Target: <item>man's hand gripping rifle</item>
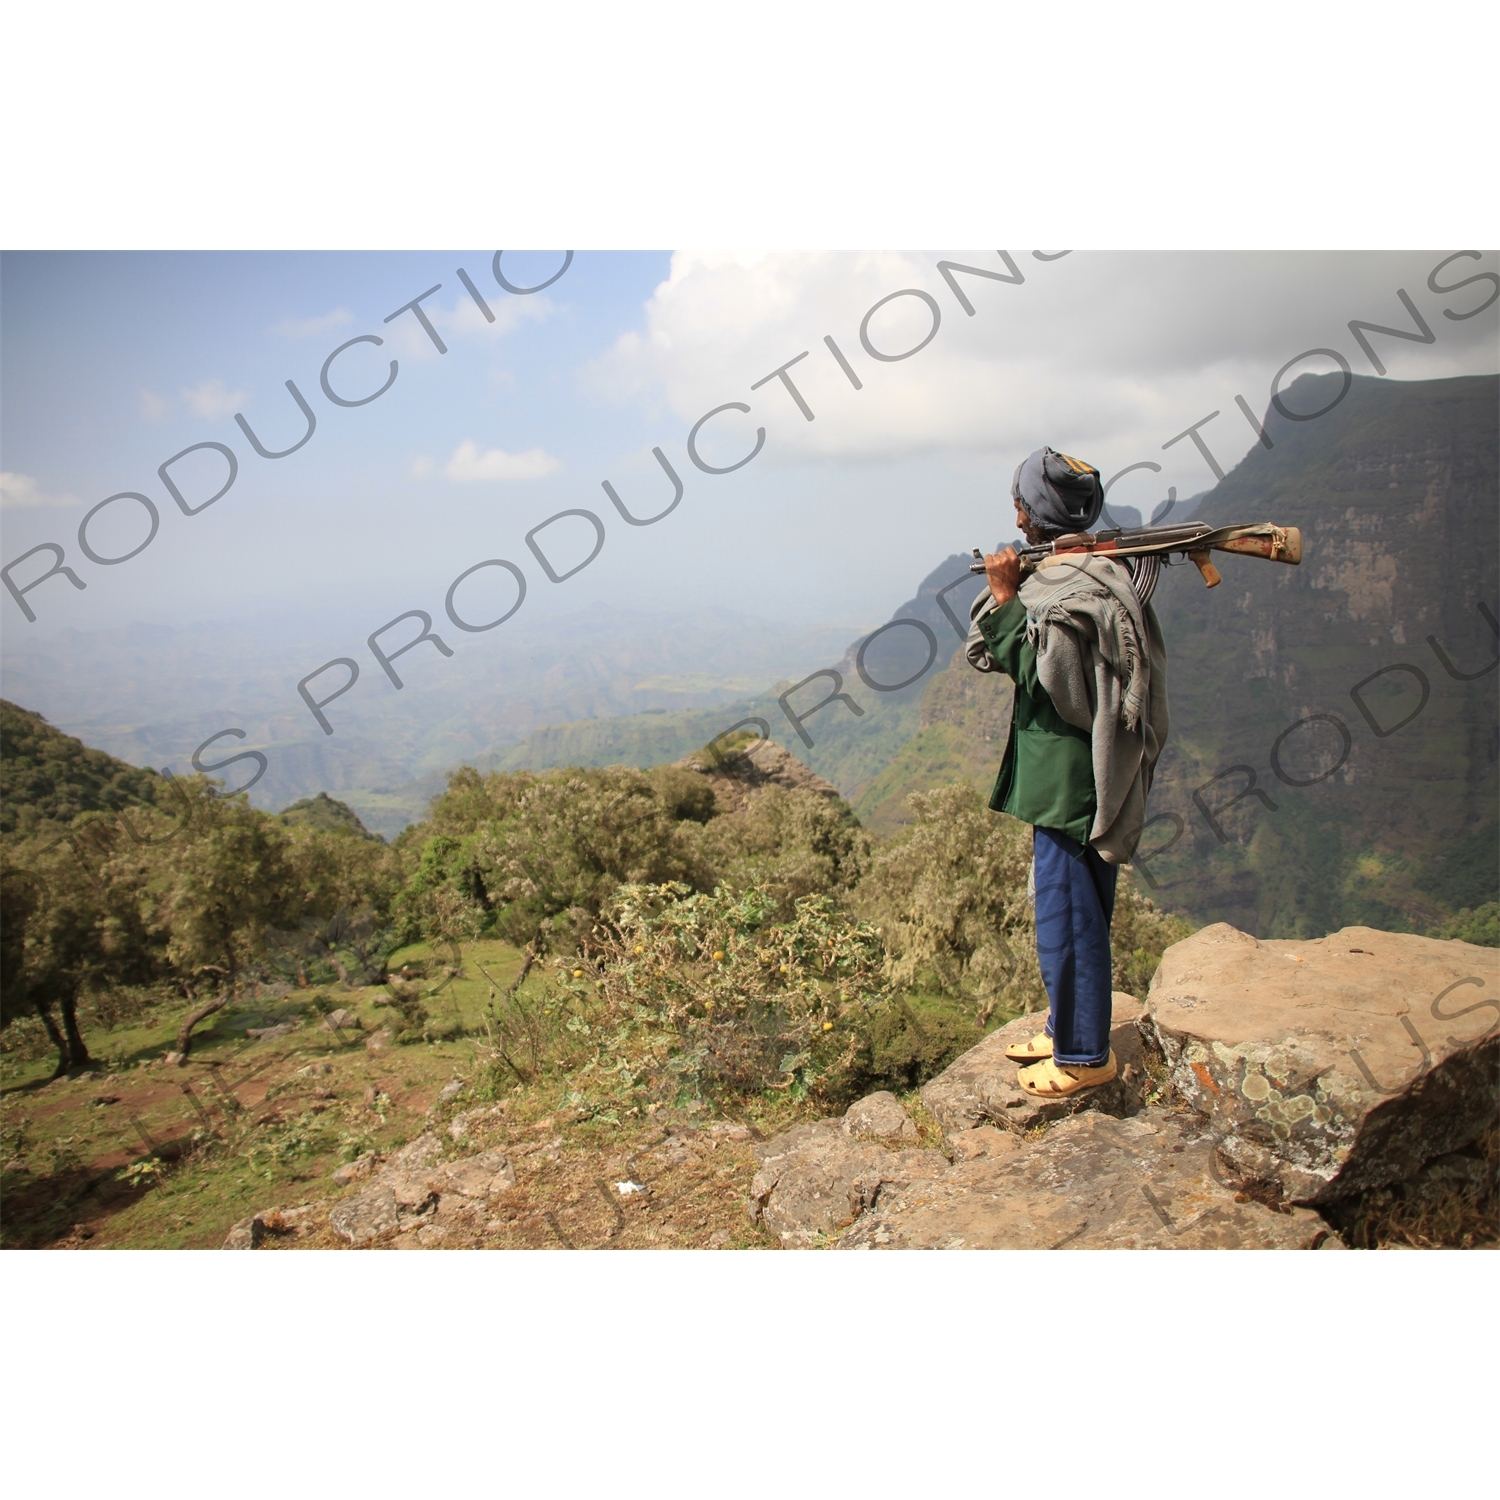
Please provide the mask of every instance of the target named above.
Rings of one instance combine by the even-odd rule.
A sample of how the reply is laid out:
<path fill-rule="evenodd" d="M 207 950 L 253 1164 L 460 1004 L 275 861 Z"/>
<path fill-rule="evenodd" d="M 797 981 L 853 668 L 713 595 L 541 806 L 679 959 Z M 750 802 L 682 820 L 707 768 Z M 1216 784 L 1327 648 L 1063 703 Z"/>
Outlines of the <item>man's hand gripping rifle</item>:
<path fill-rule="evenodd" d="M 1217 527 L 1189 523 L 1173 526 L 1134 528 L 1065 534 L 1048 543 L 1015 548 L 1022 574 L 1033 571 L 1048 557 L 1095 555 L 1110 558 L 1156 556 L 1166 559 L 1180 553 L 1197 566 L 1208 588 L 1216 586 L 1222 578 L 1208 556 L 1213 550 L 1263 558 L 1297 566 L 1302 558 L 1301 529 L 1264 522 L 1248 525 Z M 982 553 L 974 548 L 973 574 L 986 572 Z"/>

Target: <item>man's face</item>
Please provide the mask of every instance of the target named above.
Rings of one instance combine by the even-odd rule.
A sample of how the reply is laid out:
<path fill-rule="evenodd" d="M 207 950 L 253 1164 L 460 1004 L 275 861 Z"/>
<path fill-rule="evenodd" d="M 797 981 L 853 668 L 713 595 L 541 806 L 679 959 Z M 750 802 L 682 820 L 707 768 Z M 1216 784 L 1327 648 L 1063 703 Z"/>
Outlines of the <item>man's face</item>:
<path fill-rule="evenodd" d="M 1014 499 L 1017 526 L 1029 543 L 1036 544 L 1040 539 L 1036 533 L 1032 520 L 1019 499 Z"/>

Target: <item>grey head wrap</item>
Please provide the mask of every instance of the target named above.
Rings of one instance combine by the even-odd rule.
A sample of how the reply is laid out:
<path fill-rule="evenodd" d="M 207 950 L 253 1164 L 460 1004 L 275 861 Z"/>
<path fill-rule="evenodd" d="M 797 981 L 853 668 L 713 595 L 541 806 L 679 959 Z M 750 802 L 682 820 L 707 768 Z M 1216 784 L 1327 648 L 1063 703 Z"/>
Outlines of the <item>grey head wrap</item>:
<path fill-rule="evenodd" d="M 1078 460 L 1044 446 L 1032 454 L 1017 467 L 1012 485 L 1012 498 L 1019 501 L 1036 524 L 1053 535 L 1088 530 L 1098 518 L 1103 506 L 1103 487 L 1097 470 Z"/>

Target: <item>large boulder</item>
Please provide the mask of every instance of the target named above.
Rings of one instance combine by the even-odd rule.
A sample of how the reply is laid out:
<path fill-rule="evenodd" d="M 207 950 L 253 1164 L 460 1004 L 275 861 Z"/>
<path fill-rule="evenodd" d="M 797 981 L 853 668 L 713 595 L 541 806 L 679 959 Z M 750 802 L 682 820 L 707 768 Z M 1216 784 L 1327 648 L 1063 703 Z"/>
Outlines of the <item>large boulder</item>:
<path fill-rule="evenodd" d="M 1166 1057 L 1176 1091 L 1222 1135 L 1221 1168 L 1244 1186 L 1277 1192 L 1289 1201 L 1317 1205 L 1410 1178 L 1427 1162 L 1472 1142 L 1500 1114 L 1500 950 L 1352 926 L 1316 941 L 1259 940 L 1221 922 L 1167 949 L 1149 992 L 1147 1024 Z"/>
<path fill-rule="evenodd" d="M 265 1238 L 266 1232 L 263 1219 L 258 1215 L 253 1215 L 232 1225 L 221 1248 L 227 1250 L 249 1250 L 258 1249 Z"/>
<path fill-rule="evenodd" d="M 378 1163 L 376 1155 L 368 1152 L 353 1161 L 345 1163 L 335 1169 L 331 1175 L 334 1183 L 340 1186 L 347 1186 L 370 1175 Z"/>
<path fill-rule="evenodd" d="M 876 1202 L 888 1186 L 904 1186 L 919 1178 L 935 1176 L 948 1169 L 948 1162 L 941 1152 L 912 1150 L 891 1151 L 880 1145 L 851 1138 L 838 1118 L 798 1126 L 755 1148 L 761 1165 L 750 1187 L 749 1215 L 789 1246 L 808 1246 L 844 1227 Z"/>
<path fill-rule="evenodd" d="M 1311 1209 L 1273 1209 L 1238 1193 L 1215 1177 L 1215 1138 L 1204 1122 L 1153 1107 L 1123 1119 L 1089 1111 L 1061 1121 L 1033 1140 L 983 1128 L 989 1149 L 940 1173 L 883 1188 L 874 1204 L 838 1242 L 840 1249 L 973 1249 L 1316 1248 L 1329 1239 L 1328 1226 Z"/>
<path fill-rule="evenodd" d="M 504 1152 L 488 1151 L 454 1161 L 441 1161 L 442 1143 L 434 1133 L 424 1133 L 393 1154 L 381 1167 L 366 1191 L 335 1203 L 327 1217 L 332 1228 L 353 1246 L 364 1245 L 395 1231 L 438 1220 L 467 1222 L 487 1201 L 517 1186 L 515 1167 Z M 267 1229 L 283 1232 L 278 1223 L 258 1221 L 234 1226 L 225 1248 L 255 1248 Z M 369 1173 L 375 1159 L 366 1157 L 333 1174 L 342 1184 Z M 428 1235 L 420 1243 L 437 1242 Z"/>
<path fill-rule="evenodd" d="M 1004 1056 L 1007 1046 L 1027 1040 L 1044 1029 L 1045 1015 L 1026 1015 L 992 1032 L 924 1087 L 920 1096 L 925 1107 L 949 1136 L 989 1122 L 1017 1133 L 1088 1110 L 1126 1117 L 1140 1109 L 1148 1082 L 1144 1069 L 1141 1036 L 1136 1026 L 1144 1008 L 1137 998 L 1117 991 L 1114 996 L 1110 1041 L 1121 1072 L 1113 1083 L 1071 1098 L 1049 1101 L 1035 1099 L 1021 1091 L 1017 1078 L 1020 1065 Z"/>

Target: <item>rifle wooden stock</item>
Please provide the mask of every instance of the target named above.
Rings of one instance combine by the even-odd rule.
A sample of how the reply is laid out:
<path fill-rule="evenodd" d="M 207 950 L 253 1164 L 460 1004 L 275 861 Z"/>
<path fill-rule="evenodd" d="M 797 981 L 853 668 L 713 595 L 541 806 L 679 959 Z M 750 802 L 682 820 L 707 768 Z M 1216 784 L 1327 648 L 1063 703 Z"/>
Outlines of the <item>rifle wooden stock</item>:
<path fill-rule="evenodd" d="M 1261 557 L 1294 565 L 1300 564 L 1302 557 L 1302 537 L 1299 527 L 1280 528 L 1268 525 L 1269 535 L 1261 534 L 1257 527 L 1254 534 L 1241 535 L 1209 543 L 1216 550 Z"/>

